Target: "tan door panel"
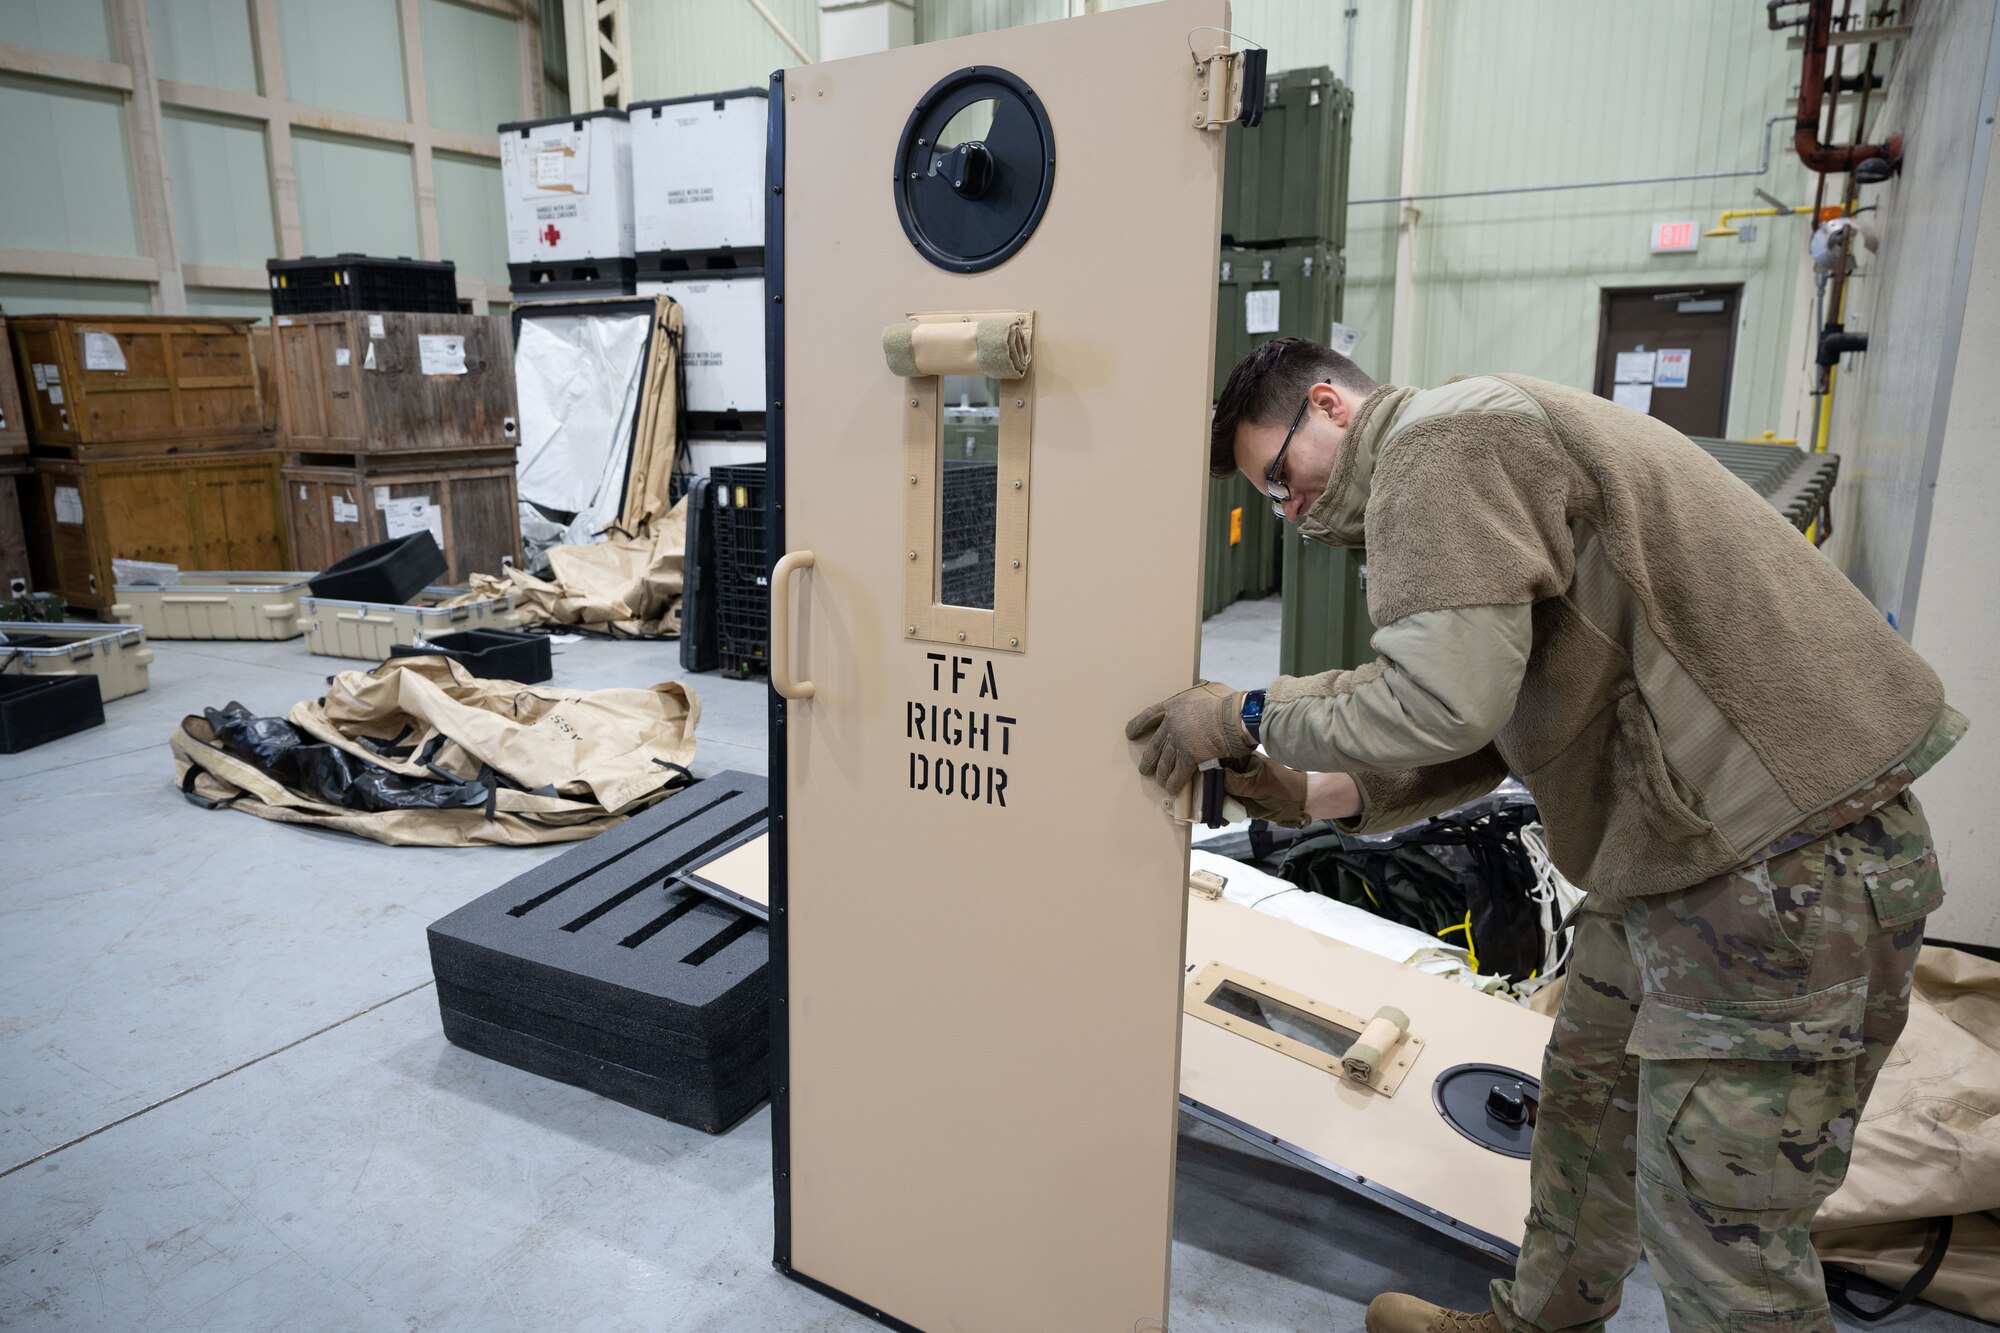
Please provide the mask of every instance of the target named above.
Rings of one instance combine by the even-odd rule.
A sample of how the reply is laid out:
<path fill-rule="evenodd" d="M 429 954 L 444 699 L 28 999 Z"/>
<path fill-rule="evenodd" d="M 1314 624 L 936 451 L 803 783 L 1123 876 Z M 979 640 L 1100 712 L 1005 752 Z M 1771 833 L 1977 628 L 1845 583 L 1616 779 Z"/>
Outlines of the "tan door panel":
<path fill-rule="evenodd" d="M 1188 831 L 1134 766 L 1124 720 L 1196 678 L 1222 136 L 1194 126 L 1199 89 L 1190 31 L 1228 22 L 1225 0 L 1168 2 L 787 70 L 772 80 L 774 172 L 766 269 L 772 316 L 770 444 L 773 586 L 770 921 L 777 986 L 773 1115 L 777 1266 L 891 1326 L 963 1333 L 1114 1333 L 1163 1328 L 1168 1301 Z M 937 374 L 914 390 L 885 360 L 884 330 L 918 312 L 1032 314 L 1032 365 L 994 405 L 1018 413 L 1032 471 L 964 456 L 994 474 L 992 591 L 947 606 L 980 616 L 905 616 L 912 567 L 930 554 L 909 536 L 911 413 L 927 413 Z M 905 129 L 963 109 L 969 80 L 1013 82 L 980 140 L 1003 164 L 991 217 L 1033 196 L 1025 243 L 973 254 L 916 214 L 982 182 L 946 171 L 947 129 Z M 938 550 L 936 586 L 967 565 L 963 531 Z M 925 173 L 902 171 L 922 133 Z M 1027 142 L 1048 144 L 1045 165 L 1019 156 Z M 938 487 L 941 534 L 953 491 Z"/>
<path fill-rule="evenodd" d="M 1489 1064 L 1538 1075 L 1552 1020 L 1529 1010 L 1404 966 L 1236 903 L 1190 894 L 1186 954 L 1191 981 L 1215 963 L 1264 982 L 1295 1005 L 1301 996 L 1351 1015 L 1373 1015 L 1388 1005 L 1408 1015 L 1410 1036 L 1423 1042 L 1392 1098 L 1270 1043 L 1191 1014 L 1184 1019 L 1180 1087 L 1188 1110 L 1493 1254 L 1517 1252 L 1529 1203 L 1528 1161 L 1489 1151 L 1461 1135 L 1440 1115 L 1432 1096 L 1438 1076 L 1464 1064 Z"/>

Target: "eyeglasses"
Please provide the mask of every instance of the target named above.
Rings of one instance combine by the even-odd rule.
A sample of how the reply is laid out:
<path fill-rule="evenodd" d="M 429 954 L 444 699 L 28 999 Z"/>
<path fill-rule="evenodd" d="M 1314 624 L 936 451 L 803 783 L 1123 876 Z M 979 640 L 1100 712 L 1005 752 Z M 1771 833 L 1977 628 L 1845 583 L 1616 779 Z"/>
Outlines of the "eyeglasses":
<path fill-rule="evenodd" d="M 1279 450 L 1265 476 L 1264 489 L 1271 501 L 1274 514 L 1281 520 L 1285 518 L 1284 507 L 1291 497 L 1289 485 L 1278 480 L 1278 474 L 1290 445 L 1304 420 L 1311 401 L 1309 395 L 1301 403 L 1292 421 Z"/>

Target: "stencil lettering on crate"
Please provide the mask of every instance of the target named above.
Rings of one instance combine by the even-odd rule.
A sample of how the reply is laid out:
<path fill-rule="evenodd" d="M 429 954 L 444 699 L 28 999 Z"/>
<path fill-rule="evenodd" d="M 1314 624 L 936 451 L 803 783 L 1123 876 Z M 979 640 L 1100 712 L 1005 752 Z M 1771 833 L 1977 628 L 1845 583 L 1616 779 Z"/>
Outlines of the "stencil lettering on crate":
<path fill-rule="evenodd" d="M 994 661 L 929 652 L 931 697 L 908 700 L 906 708 L 906 739 L 913 744 L 908 756 L 910 790 L 1002 808 L 1007 806 L 1008 772 L 992 760 L 1010 756 L 1016 719 L 995 710 L 1000 698 Z"/>

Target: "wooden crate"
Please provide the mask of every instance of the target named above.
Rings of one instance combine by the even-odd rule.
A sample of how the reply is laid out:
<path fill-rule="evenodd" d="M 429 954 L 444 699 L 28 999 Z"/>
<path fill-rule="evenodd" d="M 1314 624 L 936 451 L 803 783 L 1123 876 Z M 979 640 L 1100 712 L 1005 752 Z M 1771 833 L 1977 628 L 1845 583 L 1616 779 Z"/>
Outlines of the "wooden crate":
<path fill-rule="evenodd" d="M 10 598 L 13 580 L 31 580 L 26 530 L 21 507 L 22 480 L 32 475 L 32 469 L 26 465 L 0 462 L 0 598 Z"/>
<path fill-rule="evenodd" d="M 506 315 L 335 312 L 274 317 L 275 363 L 281 426 L 291 451 L 375 454 L 513 448 L 519 439 L 511 330 Z"/>
<path fill-rule="evenodd" d="M 274 330 L 268 325 L 256 325 L 251 331 L 252 359 L 257 381 L 263 427 L 265 433 L 276 434 L 279 428 L 278 391 L 275 379 L 275 347 Z"/>
<path fill-rule="evenodd" d="M 0 316 L 0 463 L 13 456 L 26 453 L 29 446 L 24 412 L 5 318 Z M 4 514 L 0 514 L 0 522 L 4 522 Z"/>
<path fill-rule="evenodd" d="M 473 573 L 500 574 L 504 562 L 520 560 L 518 503 L 513 449 L 451 455 L 291 454 L 282 476 L 293 547 L 301 568 L 319 570 L 359 548 L 428 527 L 447 556 L 447 582 L 462 585 Z"/>
<path fill-rule="evenodd" d="M 10 320 L 9 334 L 26 405 L 29 440 L 39 447 L 177 441 L 185 450 L 201 444 L 226 445 L 264 433 L 248 320 L 159 316 L 82 317 L 44 316 Z"/>
<path fill-rule="evenodd" d="M 283 509 L 278 492 L 280 455 L 274 448 L 256 452 L 94 460 L 44 458 L 35 460 L 29 505 L 30 555 L 38 588 L 59 593 L 69 603 L 106 612 L 115 600 L 114 558 L 167 562 L 191 569 L 284 569 L 292 567 Z"/>

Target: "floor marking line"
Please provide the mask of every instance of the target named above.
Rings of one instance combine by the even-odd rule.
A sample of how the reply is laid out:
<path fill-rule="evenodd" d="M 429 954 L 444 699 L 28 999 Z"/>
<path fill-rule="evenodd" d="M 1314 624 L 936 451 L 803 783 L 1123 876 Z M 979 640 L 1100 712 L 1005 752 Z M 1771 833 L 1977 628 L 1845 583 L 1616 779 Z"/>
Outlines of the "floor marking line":
<path fill-rule="evenodd" d="M 435 984 L 432 978 L 337 1020 L 271 1051 L 264 1053 L 198 1083 L 145 1106 L 0 1171 L 1 1179 L 120 1126 L 264 1061 L 286 1052 L 369 1013 Z"/>

